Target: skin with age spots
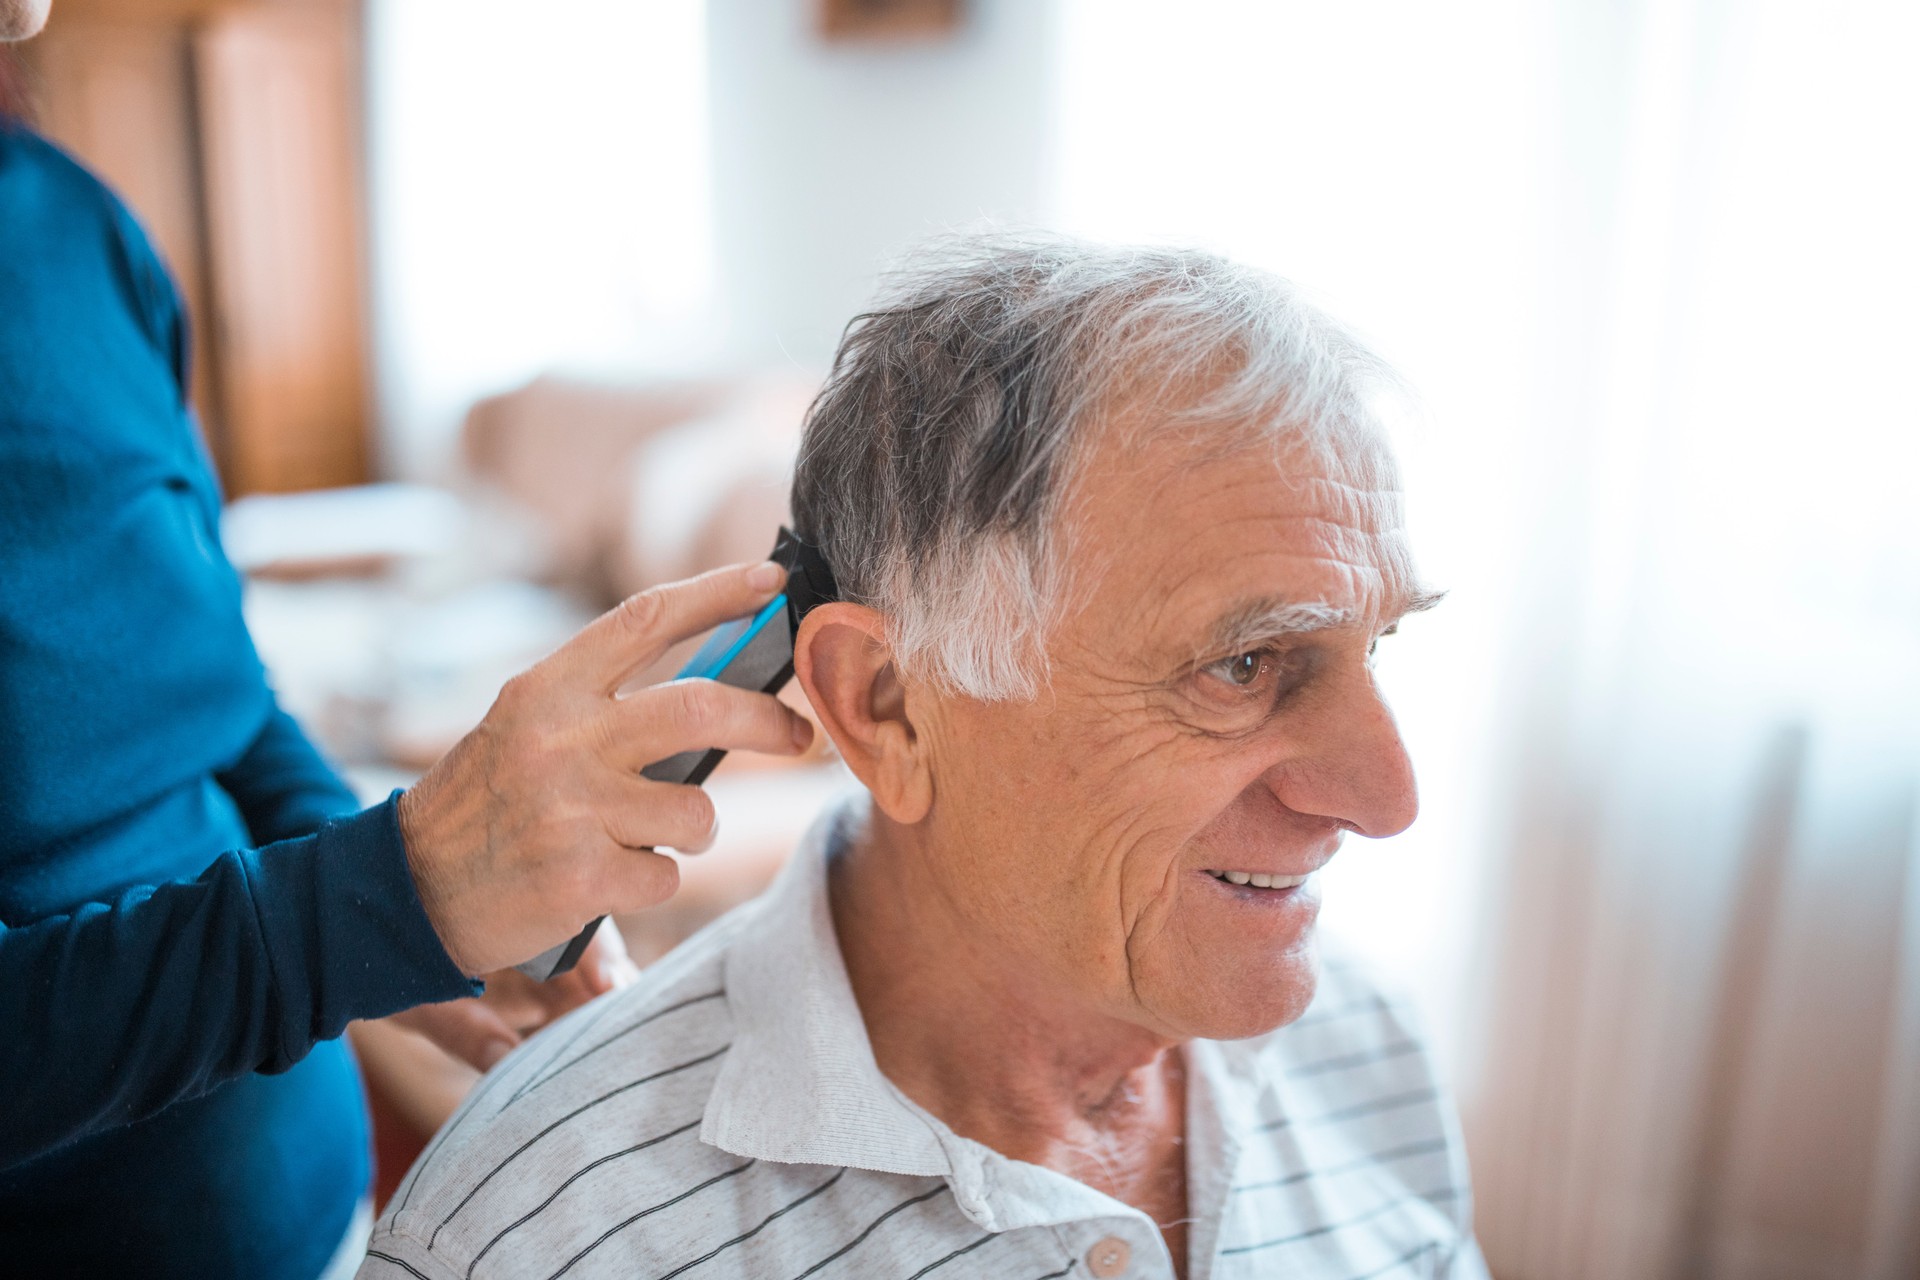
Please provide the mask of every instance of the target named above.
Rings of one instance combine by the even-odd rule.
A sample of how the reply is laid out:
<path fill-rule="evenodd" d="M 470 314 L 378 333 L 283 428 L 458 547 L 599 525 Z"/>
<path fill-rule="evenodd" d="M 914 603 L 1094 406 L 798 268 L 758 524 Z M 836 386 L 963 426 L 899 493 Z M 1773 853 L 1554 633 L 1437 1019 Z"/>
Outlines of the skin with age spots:
<path fill-rule="evenodd" d="M 1278 890 L 1231 884 L 1216 873 L 1307 876 L 1333 857 L 1345 833 L 1387 837 L 1412 823 L 1417 803 L 1409 761 L 1370 671 L 1373 646 L 1406 612 L 1432 603 L 1413 578 L 1391 462 L 1377 441 L 1346 440 L 1329 460 L 1262 447 L 1196 461 L 1191 444 L 1168 436 L 1100 453 L 1081 478 L 1067 523 L 1083 590 L 1048 639 L 1049 687 L 1033 702 L 984 702 L 948 693 L 893 667 L 883 618 L 858 604 L 821 606 L 802 625 L 796 666 L 842 754 L 875 797 L 869 826 L 830 873 L 836 927 L 880 1067 L 906 1093 L 961 1133 L 1013 1157 L 1061 1170 L 1152 1215 L 1185 1273 L 1184 1041 L 1262 1035 L 1300 1016 L 1314 993 L 1315 882 Z"/>

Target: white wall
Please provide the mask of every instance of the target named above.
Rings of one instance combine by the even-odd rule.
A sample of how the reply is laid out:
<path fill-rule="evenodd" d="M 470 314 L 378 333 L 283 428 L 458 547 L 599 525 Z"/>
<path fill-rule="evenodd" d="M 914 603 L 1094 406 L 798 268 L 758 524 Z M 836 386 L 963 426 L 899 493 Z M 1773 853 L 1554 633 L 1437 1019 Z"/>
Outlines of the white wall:
<path fill-rule="evenodd" d="M 472 401 L 553 368 L 641 377 L 793 363 L 809 374 L 825 371 L 841 328 L 866 300 L 884 259 L 931 232 L 991 216 L 1025 222 L 1042 218 L 1052 99 L 1054 0 L 975 0 L 958 36 L 925 44 L 826 44 L 813 31 L 816 0 L 552 0 L 529 23 L 524 0 L 369 0 L 368 25 L 373 332 L 386 473 L 432 479 L 445 471 L 459 424 Z"/>
<path fill-rule="evenodd" d="M 808 370 L 825 369 L 843 326 L 868 299 L 881 262 L 926 234 L 989 216 L 1027 223 L 1043 216 L 1051 116 L 1055 6 L 1047 0 L 974 0 L 966 28 L 955 38 L 919 45 L 826 44 L 813 33 L 814 0 L 708 0 L 708 37 L 716 249 L 730 350 L 743 361 L 790 359 Z"/>
<path fill-rule="evenodd" d="M 522 0 L 370 0 L 367 9 L 370 202 L 373 324 L 384 469 L 392 476 L 435 479 L 446 466 L 457 428 L 471 402 L 555 367 L 636 374 L 678 372 L 716 355 L 703 14 L 697 0 L 553 0 L 533 10 Z"/>

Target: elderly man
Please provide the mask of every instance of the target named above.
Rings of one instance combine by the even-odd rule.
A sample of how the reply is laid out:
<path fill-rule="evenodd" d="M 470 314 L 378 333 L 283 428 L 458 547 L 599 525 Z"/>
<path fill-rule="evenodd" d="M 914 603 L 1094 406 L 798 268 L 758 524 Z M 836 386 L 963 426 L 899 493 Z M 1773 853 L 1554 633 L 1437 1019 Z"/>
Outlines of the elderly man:
<path fill-rule="evenodd" d="M 1391 462 L 1366 407 L 1376 362 L 1279 280 L 1198 254 L 988 239 L 957 242 L 902 274 L 893 294 L 853 324 L 809 422 L 794 489 L 795 526 L 836 568 L 844 599 L 806 615 L 795 666 L 814 709 L 868 794 L 821 819 L 773 888 L 491 1075 L 413 1172 L 375 1236 L 364 1276 L 892 1276 L 1479 1277 L 1460 1142 L 1422 1047 L 1403 1019 L 1347 964 L 1315 965 L 1316 878 L 1347 832 L 1387 837 L 1416 815 L 1410 764 L 1369 669 L 1376 641 L 1432 598 L 1412 577 Z"/>

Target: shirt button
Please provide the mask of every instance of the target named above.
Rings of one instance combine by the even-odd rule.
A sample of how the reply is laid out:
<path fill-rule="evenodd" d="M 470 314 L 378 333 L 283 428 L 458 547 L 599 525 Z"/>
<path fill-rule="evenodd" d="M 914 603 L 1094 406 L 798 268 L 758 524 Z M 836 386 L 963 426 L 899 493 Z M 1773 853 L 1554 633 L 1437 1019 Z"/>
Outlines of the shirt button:
<path fill-rule="evenodd" d="M 1131 1247 L 1127 1241 L 1119 1237 L 1110 1236 L 1102 1239 L 1092 1246 L 1086 1257 L 1089 1270 L 1097 1280 L 1109 1280 L 1124 1273 L 1130 1263 Z"/>

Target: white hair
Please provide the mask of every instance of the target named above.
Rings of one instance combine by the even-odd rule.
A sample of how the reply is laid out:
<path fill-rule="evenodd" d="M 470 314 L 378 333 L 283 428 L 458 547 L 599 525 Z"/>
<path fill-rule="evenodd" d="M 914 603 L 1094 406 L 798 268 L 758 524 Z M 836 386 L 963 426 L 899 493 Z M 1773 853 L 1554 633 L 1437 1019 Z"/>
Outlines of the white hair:
<path fill-rule="evenodd" d="M 1096 424 L 1130 423 L 1186 432 L 1200 453 L 1241 448 L 1262 439 L 1304 443 L 1318 455 L 1370 428 L 1369 391 L 1390 376 L 1381 362 L 1282 279 L 1197 250 L 1103 246 L 1057 237 L 989 233 L 937 240 L 892 273 L 876 304 L 848 325 L 827 384 L 808 413 L 791 499 L 796 532 L 823 551 L 846 598 L 882 612 L 902 671 L 981 700 L 1034 697 L 1045 680 L 1045 640 L 1066 601 L 1060 515 Z"/>

